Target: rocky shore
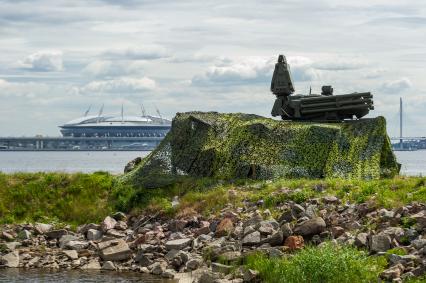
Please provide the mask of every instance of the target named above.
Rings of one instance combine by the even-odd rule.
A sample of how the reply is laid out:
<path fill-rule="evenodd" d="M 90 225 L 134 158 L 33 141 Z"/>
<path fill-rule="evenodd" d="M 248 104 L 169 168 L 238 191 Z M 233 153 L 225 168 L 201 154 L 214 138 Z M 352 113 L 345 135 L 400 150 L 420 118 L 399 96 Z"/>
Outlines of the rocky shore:
<path fill-rule="evenodd" d="M 385 256 L 389 265 L 378 277 L 385 282 L 400 282 L 424 275 L 426 268 L 426 205 L 417 203 L 390 209 L 377 207 L 372 201 L 356 204 L 344 203 L 333 195 L 318 198 L 312 198 L 303 202 L 285 201 L 272 213 L 267 209 L 263 209 L 263 200 L 252 201 L 244 200 L 243 205 L 235 206 L 231 202 L 216 216 L 203 216 L 190 209 L 182 211 L 171 219 L 160 214 L 140 215 L 129 215 L 119 212 L 107 217 L 100 223 L 91 223 L 80 226 L 75 230 L 68 227 L 59 228 L 54 225 L 41 223 L 9 225 L 1 225 L 0 263 L 3 268 L 35 268 L 130 271 L 153 274 L 166 278 L 184 278 L 180 282 L 254 282 L 262 281 L 257 271 L 244 266 L 244 257 L 257 251 L 271 258 L 292 256 L 307 245 L 319 246 L 329 243 L 336 245 L 349 245 L 368 250 L 371 257 Z M 286 195 L 298 193 L 287 188 L 283 188 L 275 193 Z M 228 193 L 231 200 L 239 192 L 229 189 Z M 172 205 L 177 205 L 180 201 L 175 197 Z"/>

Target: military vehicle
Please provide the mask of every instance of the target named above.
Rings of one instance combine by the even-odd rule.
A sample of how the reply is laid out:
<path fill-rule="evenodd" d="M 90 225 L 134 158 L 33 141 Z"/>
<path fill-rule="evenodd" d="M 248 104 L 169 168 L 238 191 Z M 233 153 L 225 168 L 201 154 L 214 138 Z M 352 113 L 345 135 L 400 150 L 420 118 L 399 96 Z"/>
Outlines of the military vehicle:
<path fill-rule="evenodd" d="M 368 114 L 370 110 L 374 109 L 371 92 L 354 93 L 337 95 L 333 95 L 333 89 L 331 85 L 322 86 L 322 94 L 294 95 L 295 90 L 292 79 L 289 66 L 284 55 L 279 55 L 274 71 L 271 83 L 271 92 L 277 96 L 271 113 L 274 116 L 281 116 L 283 120 L 304 120 L 327 121 L 341 121 L 347 119 L 354 119 L 354 115 L 358 120 Z"/>

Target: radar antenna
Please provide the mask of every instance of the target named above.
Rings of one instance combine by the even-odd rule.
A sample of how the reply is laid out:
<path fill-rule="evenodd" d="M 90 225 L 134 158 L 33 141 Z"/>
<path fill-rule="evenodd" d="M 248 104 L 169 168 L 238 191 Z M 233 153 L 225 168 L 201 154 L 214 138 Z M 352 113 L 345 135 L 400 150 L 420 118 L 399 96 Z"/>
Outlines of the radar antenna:
<path fill-rule="evenodd" d="M 84 115 L 84 117 L 87 117 L 91 109 L 92 105 L 90 105 L 88 109 L 86 111 Z"/>

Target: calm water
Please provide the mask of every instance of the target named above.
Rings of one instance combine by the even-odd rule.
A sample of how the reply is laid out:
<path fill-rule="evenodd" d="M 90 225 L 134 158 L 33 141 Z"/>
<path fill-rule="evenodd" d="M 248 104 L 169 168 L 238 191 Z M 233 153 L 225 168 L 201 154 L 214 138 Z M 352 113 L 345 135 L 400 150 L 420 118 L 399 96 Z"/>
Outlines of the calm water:
<path fill-rule="evenodd" d="M 123 273 L 116 272 L 84 271 L 71 270 L 67 271 L 58 271 L 38 269 L 15 269 L 0 269 L 0 282 L 27 283 L 46 283 L 67 282 L 71 283 L 102 282 L 112 282 L 116 283 L 127 282 L 160 283 L 173 283 L 178 282 L 175 280 L 166 280 L 148 275 L 139 273 L 133 273 L 129 272 Z"/>
<path fill-rule="evenodd" d="M 136 152 L 138 151 L 126 152 L 121 151 L 113 152 L 0 152 L 0 171 L 8 173 L 17 172 L 61 171 L 68 172 L 83 172 L 106 171 L 115 174 L 122 173 L 127 162 L 139 156 L 145 156 L 150 152 Z M 401 152 L 395 152 L 398 160 L 402 165 L 402 174 L 409 175 L 426 175 L 426 150 Z"/>
<path fill-rule="evenodd" d="M 126 164 L 131 160 L 139 156 L 146 156 L 149 152 L 127 151 L 116 151 L 72 152 L 18 152 L 0 151 L 0 171 L 7 173 L 18 172 L 41 172 L 53 171 L 74 172 L 86 172 L 105 171 L 116 174 L 122 173 Z"/>

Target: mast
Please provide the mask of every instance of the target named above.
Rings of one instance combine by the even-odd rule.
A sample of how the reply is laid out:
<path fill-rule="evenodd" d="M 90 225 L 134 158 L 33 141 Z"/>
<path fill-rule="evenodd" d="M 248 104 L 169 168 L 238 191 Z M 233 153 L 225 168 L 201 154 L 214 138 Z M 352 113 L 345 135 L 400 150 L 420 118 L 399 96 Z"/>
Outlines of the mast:
<path fill-rule="evenodd" d="M 162 124 L 163 124 L 163 120 L 160 112 L 158 108 L 154 105 L 156 110 L 156 112 L 158 115 L 160 119 L 161 123 Z"/>
<path fill-rule="evenodd" d="M 101 115 L 102 115 L 104 107 L 104 105 L 103 103 L 98 114 L 98 117 L 97 122 L 99 123 Z"/>
<path fill-rule="evenodd" d="M 87 117 L 91 109 L 92 105 L 90 105 L 88 109 L 86 111 L 84 115 L 84 117 Z"/>
<path fill-rule="evenodd" d="M 142 115 L 142 117 L 145 117 L 146 116 L 146 112 L 145 108 L 143 104 L 140 104 Z"/>
<path fill-rule="evenodd" d="M 399 110 L 400 118 L 399 116 L 400 120 L 400 147 L 402 150 L 403 146 L 403 112 L 402 97 L 400 97 L 400 112 Z"/>
<path fill-rule="evenodd" d="M 122 102 L 121 113 L 121 122 L 124 123 L 124 106 Z"/>

